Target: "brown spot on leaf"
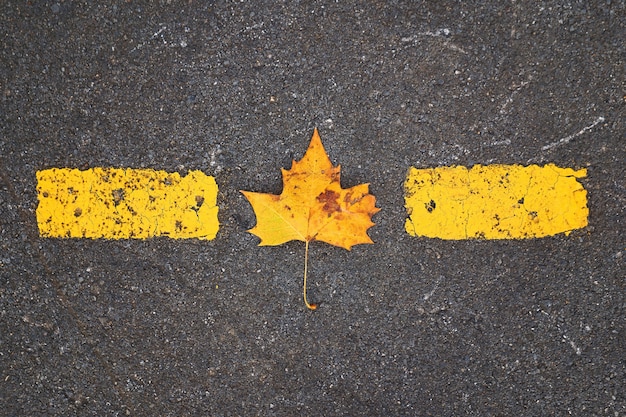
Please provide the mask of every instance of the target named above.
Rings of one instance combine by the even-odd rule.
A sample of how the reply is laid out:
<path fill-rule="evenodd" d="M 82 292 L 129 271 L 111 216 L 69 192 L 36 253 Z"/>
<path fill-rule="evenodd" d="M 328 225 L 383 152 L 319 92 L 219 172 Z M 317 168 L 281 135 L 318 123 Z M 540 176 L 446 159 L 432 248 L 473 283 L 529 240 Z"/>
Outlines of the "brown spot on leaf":
<path fill-rule="evenodd" d="M 76 217 L 80 217 L 82 214 L 82 209 L 79 207 L 77 207 L 74 212 L 74 216 Z"/>
<path fill-rule="evenodd" d="M 331 215 L 334 212 L 340 211 L 340 206 L 338 202 L 339 194 L 331 190 L 327 190 L 316 197 L 319 202 L 324 204 L 323 211 Z"/>
<path fill-rule="evenodd" d="M 426 210 L 430 213 L 432 213 L 435 208 L 436 208 L 436 204 L 434 200 L 431 199 L 428 203 L 425 204 Z"/>
<path fill-rule="evenodd" d="M 356 204 L 360 202 L 363 198 L 363 195 L 359 193 L 357 196 L 354 196 L 352 192 L 350 192 L 345 195 L 344 200 L 345 203 L 351 206 Z"/>

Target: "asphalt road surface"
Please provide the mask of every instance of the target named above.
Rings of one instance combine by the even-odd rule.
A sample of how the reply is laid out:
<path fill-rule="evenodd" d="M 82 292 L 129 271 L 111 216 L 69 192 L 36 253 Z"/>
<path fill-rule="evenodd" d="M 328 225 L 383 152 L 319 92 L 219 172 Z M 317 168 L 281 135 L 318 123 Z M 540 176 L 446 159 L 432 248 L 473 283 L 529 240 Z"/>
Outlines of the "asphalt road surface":
<path fill-rule="evenodd" d="M 83 2 L 3 1 L 0 10 L 0 416 L 173 416 L 196 415 L 225 416 L 463 416 L 626 416 L 624 227 L 626 139 L 626 6 L 623 0 L 596 1 L 418 2 L 407 1 L 197 2 Z M 444 240 L 410 236 L 405 230 L 403 183 L 408 169 L 456 165 L 537 163 L 589 170 L 582 182 L 588 193 L 589 225 L 568 235 L 525 240 Z M 153 238 L 145 240 L 41 239 L 34 211 L 38 205 L 36 171 L 54 167 L 85 168 L 104 167 L 150 168 L 172 172 L 203 171 L 217 180 L 220 229 L 215 240 Z M 257 247 L 258 239 L 246 231 L 256 224 L 254 212 L 239 190 L 280 193 L 281 169 L 302 156 L 316 126 L 332 161 L 341 165 L 343 187 L 368 182 L 379 206 L 370 235 L 376 244 L 355 246 L 351 251 L 317 242 L 310 244 L 309 297 L 322 305 L 313 313 L 301 301 L 304 243 L 295 241 L 277 247 Z"/>

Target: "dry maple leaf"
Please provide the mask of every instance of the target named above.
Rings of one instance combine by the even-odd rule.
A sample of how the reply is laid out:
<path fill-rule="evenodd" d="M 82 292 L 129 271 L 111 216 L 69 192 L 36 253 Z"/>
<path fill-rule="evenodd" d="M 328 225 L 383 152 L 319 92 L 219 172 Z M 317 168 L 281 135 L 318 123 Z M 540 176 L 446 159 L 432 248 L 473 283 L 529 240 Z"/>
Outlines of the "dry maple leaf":
<path fill-rule="evenodd" d="M 259 246 L 269 246 L 278 245 L 293 240 L 305 241 L 305 257 L 303 298 L 308 308 L 314 310 L 317 306 L 308 302 L 306 295 L 306 287 L 308 252 L 308 246 L 310 241 L 321 241 L 350 250 L 353 245 L 373 243 L 366 231 L 374 225 L 370 218 L 381 209 L 375 207 L 375 196 L 368 194 L 368 184 L 362 184 L 343 190 L 340 184 L 340 166 L 333 166 L 326 153 L 317 130 L 315 129 L 309 146 L 301 161 L 294 161 L 290 170 L 282 169 L 283 181 L 283 192 L 279 195 L 242 191 L 253 207 L 257 218 L 257 225 L 248 231 L 261 239 Z"/>

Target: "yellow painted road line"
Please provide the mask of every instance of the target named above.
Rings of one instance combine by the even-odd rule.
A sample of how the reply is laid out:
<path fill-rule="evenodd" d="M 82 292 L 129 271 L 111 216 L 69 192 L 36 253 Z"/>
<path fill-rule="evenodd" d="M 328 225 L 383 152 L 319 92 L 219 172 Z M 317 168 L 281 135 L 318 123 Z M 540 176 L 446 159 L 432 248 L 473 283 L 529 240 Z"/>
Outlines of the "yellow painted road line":
<path fill-rule="evenodd" d="M 405 184 L 405 202 L 409 217 L 406 221 L 406 230 L 410 235 L 451 240 L 478 239 L 511 239 L 538 238 L 563 233 L 568 234 L 573 230 L 585 227 L 588 223 L 587 192 L 576 179 L 586 177 L 586 169 L 574 170 L 570 168 L 562 168 L 550 164 L 542 167 L 535 165 L 525 167 L 518 165 L 477 165 L 470 168 L 459 166 L 419 169 L 412 167 L 408 172 Z"/>
<path fill-rule="evenodd" d="M 62 168 L 53 168 L 37 172 L 39 204 L 36 213 L 41 237 L 122 239 L 133 238 L 142 239 L 159 236 L 163 236 L 177 239 L 190 238 L 209 240 L 215 237 L 219 228 L 217 200 L 218 189 L 214 178 L 199 171 L 191 171 L 182 178 L 179 173 L 141 169 L 96 168 L 85 170 Z"/>

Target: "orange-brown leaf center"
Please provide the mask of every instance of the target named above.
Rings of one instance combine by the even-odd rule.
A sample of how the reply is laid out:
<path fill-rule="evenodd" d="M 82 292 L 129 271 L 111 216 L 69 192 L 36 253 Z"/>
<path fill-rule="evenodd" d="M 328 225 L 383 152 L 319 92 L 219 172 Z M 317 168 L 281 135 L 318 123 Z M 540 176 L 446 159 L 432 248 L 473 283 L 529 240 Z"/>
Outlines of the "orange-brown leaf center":
<path fill-rule="evenodd" d="M 342 210 L 338 202 L 339 194 L 331 190 L 326 190 L 317 197 L 317 199 L 319 202 L 324 204 L 323 211 L 329 215 L 333 213 Z"/>

